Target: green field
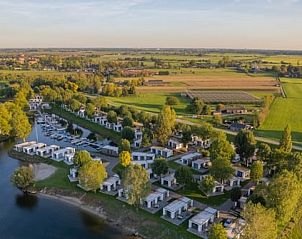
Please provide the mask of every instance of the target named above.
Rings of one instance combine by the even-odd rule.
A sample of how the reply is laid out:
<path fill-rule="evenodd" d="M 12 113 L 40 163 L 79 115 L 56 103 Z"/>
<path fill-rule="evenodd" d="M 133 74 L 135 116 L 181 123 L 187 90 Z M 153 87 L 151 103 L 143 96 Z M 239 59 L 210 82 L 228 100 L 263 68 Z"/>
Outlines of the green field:
<path fill-rule="evenodd" d="M 258 135 L 263 136 L 274 138 L 280 138 L 282 132 L 284 128 L 287 124 L 290 124 L 293 134 L 293 141 L 302 141 L 302 86 L 302 79 L 281 79 L 287 98 L 280 97 L 276 98 L 272 105 L 268 116 L 263 124 L 258 131 Z"/>
<path fill-rule="evenodd" d="M 158 113 L 161 109 L 164 104 L 165 104 L 166 98 L 168 96 L 176 96 L 179 100 L 179 104 L 174 106 L 173 107 L 178 115 L 180 115 L 189 114 L 186 110 L 187 105 L 189 104 L 188 100 L 185 99 L 180 96 L 180 94 L 158 93 L 150 93 L 142 94 L 142 93 L 134 96 L 120 97 L 107 97 L 110 103 L 111 103 L 116 106 L 126 105 L 134 107 L 140 110 L 141 110 L 154 113 Z"/>

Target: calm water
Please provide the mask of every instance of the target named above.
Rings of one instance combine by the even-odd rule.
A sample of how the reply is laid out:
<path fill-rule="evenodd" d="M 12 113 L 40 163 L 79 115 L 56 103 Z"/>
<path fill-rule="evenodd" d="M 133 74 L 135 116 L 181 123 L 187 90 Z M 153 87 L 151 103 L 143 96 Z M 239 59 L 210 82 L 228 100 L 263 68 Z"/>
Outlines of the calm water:
<path fill-rule="evenodd" d="M 109 239 L 123 239 L 121 233 L 112 228 L 96 217 L 70 205 L 54 200 L 33 196 L 25 196 L 18 190 L 12 186 L 9 179 L 14 169 L 20 165 L 20 162 L 8 157 L 7 150 L 15 144 L 12 142 L 0 143 L 0 232 L 0 239 L 59 239 L 64 238 L 69 239 L 92 239 L 96 238 Z M 39 141 L 46 143 L 59 143 L 39 135 Z M 34 139 L 34 134 L 29 137 Z"/>

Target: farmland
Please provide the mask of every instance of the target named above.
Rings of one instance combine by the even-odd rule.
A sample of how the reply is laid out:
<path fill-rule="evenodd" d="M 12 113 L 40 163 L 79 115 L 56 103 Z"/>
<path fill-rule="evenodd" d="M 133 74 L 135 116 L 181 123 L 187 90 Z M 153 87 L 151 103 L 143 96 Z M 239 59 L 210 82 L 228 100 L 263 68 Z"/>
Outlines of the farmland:
<path fill-rule="evenodd" d="M 282 98 L 280 97 L 276 98 L 271 107 L 269 114 L 264 123 L 260 128 L 257 133 L 262 136 L 274 138 L 280 138 L 283 128 L 289 123 L 291 127 L 293 132 L 293 139 L 296 141 L 301 141 L 302 139 L 302 85 L 302 81 L 299 79 L 286 79 L 282 78 L 281 81 L 285 90 L 287 98 Z"/>
<path fill-rule="evenodd" d="M 260 99 L 253 96 L 245 92 L 241 91 L 189 91 L 188 90 L 187 95 L 190 99 L 199 98 L 200 98 L 206 103 L 252 103 L 256 103 L 260 102 Z"/>

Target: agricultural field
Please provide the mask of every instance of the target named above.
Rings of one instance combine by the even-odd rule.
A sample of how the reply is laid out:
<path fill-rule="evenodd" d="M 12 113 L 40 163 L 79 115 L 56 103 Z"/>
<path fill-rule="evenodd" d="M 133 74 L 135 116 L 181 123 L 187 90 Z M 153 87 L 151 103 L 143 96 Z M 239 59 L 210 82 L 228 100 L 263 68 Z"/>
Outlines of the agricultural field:
<path fill-rule="evenodd" d="M 277 97 L 272 105 L 269 113 L 265 121 L 257 132 L 257 134 L 261 136 L 274 138 L 278 139 L 281 135 L 284 128 L 288 123 L 291 126 L 293 134 L 293 139 L 296 141 L 302 141 L 302 79 L 288 79 L 282 78 L 281 81 L 285 91 L 287 98 Z"/>
<path fill-rule="evenodd" d="M 189 91 L 185 94 L 191 99 L 197 98 L 201 98 L 205 103 L 225 103 L 223 104 L 230 103 L 259 103 L 260 99 L 247 93 L 248 92 L 238 91 Z"/>

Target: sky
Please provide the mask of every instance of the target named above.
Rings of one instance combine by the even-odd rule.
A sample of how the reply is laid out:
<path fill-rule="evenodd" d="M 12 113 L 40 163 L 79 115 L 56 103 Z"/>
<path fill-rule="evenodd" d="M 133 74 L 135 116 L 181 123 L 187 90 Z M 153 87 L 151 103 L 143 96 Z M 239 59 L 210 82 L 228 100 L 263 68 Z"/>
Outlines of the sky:
<path fill-rule="evenodd" d="M 264 49 L 285 49 L 302 50 L 302 0 L 0 0 L 0 48 L 82 47 L 124 48 L 235 48 Z"/>

